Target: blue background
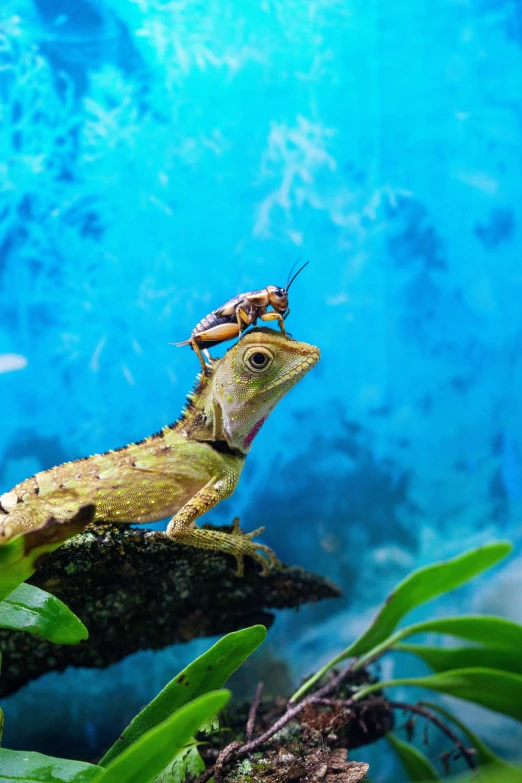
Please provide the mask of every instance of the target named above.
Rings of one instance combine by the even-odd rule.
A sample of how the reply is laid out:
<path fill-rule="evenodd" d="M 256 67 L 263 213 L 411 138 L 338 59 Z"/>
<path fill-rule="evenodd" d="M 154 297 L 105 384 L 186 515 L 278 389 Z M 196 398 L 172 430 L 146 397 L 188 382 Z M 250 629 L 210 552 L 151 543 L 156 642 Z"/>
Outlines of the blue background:
<path fill-rule="evenodd" d="M 197 320 L 238 292 L 284 282 L 294 260 L 311 261 L 292 289 L 289 328 L 295 337 L 321 346 L 322 361 L 277 409 L 258 436 L 236 495 L 212 513 L 213 520 L 228 521 L 239 512 L 247 529 L 267 524 L 265 540 L 286 560 L 327 575 L 344 586 L 345 599 L 280 616 L 251 675 L 268 667 L 288 685 L 327 660 L 362 629 L 389 588 L 410 570 L 495 537 L 521 538 L 522 252 L 522 7 L 514 0 L 310 0 L 196 1 L 138 0 L 10 0 L 2 4 L 0 30 L 0 493 L 39 469 L 142 438 L 176 418 L 199 365 L 191 352 L 167 344 L 187 337 Z M 6 702 L 6 745 L 73 755 L 95 753 L 198 650 L 207 647 L 206 640 L 188 648 L 140 654 L 105 672 L 73 672 L 45 677 Z M 489 611 L 522 621 L 520 561 L 516 556 L 495 577 L 424 612 Z M 460 706 L 461 713 L 501 750 L 509 750 L 515 729 L 509 725 L 509 742 L 493 714 Z M 45 704 L 46 724 L 32 725 L 27 716 Z M 371 778 L 392 774 L 389 760 Z"/>

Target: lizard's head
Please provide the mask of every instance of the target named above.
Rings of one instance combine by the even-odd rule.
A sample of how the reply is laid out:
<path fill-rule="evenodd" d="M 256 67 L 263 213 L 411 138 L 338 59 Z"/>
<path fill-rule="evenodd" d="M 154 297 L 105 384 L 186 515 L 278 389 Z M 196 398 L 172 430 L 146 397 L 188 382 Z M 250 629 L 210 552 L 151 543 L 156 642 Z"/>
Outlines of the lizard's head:
<path fill-rule="evenodd" d="M 318 362 L 320 355 L 319 349 L 309 344 L 291 340 L 280 333 L 270 329 L 262 328 L 250 331 L 232 347 L 216 365 L 212 380 L 214 416 L 220 435 L 230 446 L 246 454 L 250 449 L 253 439 L 270 413 L 282 397 Z"/>

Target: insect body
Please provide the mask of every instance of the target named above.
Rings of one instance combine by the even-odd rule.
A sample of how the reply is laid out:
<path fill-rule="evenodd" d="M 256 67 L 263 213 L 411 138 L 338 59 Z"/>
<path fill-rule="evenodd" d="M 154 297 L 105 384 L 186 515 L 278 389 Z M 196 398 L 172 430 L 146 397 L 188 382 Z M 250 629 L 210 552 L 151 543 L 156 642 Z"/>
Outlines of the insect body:
<path fill-rule="evenodd" d="M 201 350 L 210 348 L 224 341 L 238 337 L 250 326 L 255 326 L 258 319 L 265 321 L 277 320 L 282 333 L 286 335 L 284 321 L 290 312 L 288 301 L 288 290 L 297 276 L 309 262 L 307 262 L 293 276 L 284 288 L 271 285 L 259 290 L 240 294 L 230 299 L 222 306 L 213 311 L 202 319 L 192 331 L 190 339 L 176 344 L 177 346 L 191 345 L 200 359 L 205 374 L 206 366 Z M 268 311 L 270 305 L 273 309 Z"/>

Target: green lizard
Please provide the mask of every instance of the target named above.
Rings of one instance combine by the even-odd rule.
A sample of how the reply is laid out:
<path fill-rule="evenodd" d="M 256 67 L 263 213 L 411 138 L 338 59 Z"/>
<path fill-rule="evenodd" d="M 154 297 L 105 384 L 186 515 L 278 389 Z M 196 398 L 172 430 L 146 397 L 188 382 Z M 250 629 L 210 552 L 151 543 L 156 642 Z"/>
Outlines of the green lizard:
<path fill-rule="evenodd" d="M 237 559 L 237 575 L 243 574 L 243 559 L 247 554 L 261 564 L 264 573 L 278 561 L 272 550 L 252 540 L 264 527 L 244 535 L 235 519 L 232 533 L 199 529 L 195 524 L 198 517 L 232 494 L 237 484 L 254 437 L 277 403 L 319 360 L 319 350 L 314 346 L 292 340 L 272 330 L 264 328 L 251 330 L 219 360 L 212 362 L 207 373 L 199 375 L 199 381 L 178 421 L 156 434 L 122 448 L 64 464 L 36 474 L 0 496 L 0 545 L 20 532 L 43 525 L 50 516 L 67 520 L 83 504 L 94 503 L 96 523 L 146 523 L 173 516 L 166 531 L 173 540 L 192 546 L 229 553 Z"/>

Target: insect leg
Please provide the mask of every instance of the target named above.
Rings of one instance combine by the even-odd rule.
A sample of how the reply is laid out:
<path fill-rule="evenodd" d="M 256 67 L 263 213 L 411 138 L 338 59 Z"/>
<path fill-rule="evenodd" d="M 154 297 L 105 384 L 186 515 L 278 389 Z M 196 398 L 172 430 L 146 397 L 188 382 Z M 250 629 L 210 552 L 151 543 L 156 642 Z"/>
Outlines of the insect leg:
<path fill-rule="evenodd" d="M 285 336 L 289 337 L 286 331 L 284 324 L 284 320 L 282 316 L 278 313 L 274 312 L 271 312 L 260 315 L 260 320 L 266 321 L 277 320 L 279 325 L 280 329 Z"/>
<path fill-rule="evenodd" d="M 240 331 L 239 325 L 233 322 L 231 323 L 226 323 L 215 326 L 198 333 L 193 339 L 199 343 L 204 347 L 206 343 L 217 343 L 231 339 L 233 339 L 239 335 Z"/>
<path fill-rule="evenodd" d="M 238 306 L 236 310 L 236 315 L 240 338 L 248 327 L 256 324 L 257 319 L 253 311 L 249 313 L 240 306 Z"/>
<path fill-rule="evenodd" d="M 236 314 L 237 320 L 241 330 L 245 329 L 245 325 L 248 326 L 252 323 L 252 315 L 248 313 L 242 308 L 238 307 L 236 310 Z"/>
<path fill-rule="evenodd" d="M 189 342 L 191 346 L 197 355 L 201 363 L 203 375 L 206 375 L 207 371 L 207 365 L 200 349 L 195 338 L 192 337 Z"/>

